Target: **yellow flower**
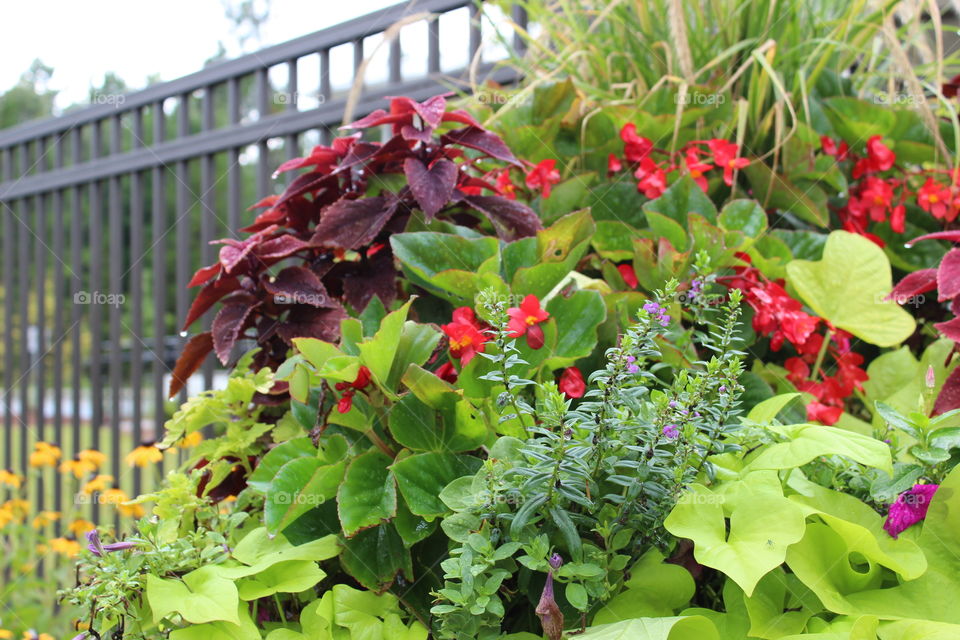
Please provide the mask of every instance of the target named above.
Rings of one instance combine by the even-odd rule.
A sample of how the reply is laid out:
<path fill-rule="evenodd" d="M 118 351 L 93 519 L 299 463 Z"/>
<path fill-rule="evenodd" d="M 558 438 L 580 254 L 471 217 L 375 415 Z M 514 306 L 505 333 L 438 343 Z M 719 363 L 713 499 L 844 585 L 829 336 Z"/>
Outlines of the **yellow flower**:
<path fill-rule="evenodd" d="M 4 629 L 0 629 L 0 640 L 8 640 L 13 638 L 13 634 L 11 631 Z"/>
<path fill-rule="evenodd" d="M 11 515 L 11 519 L 21 522 L 24 520 L 29 512 L 30 504 L 27 500 L 19 499 L 12 499 L 4 503 L 1 508 L 8 511 Z"/>
<path fill-rule="evenodd" d="M 77 458 L 73 460 L 65 461 L 60 465 L 59 469 L 61 473 L 73 473 L 78 480 L 90 473 L 97 471 L 97 466 L 90 462 Z"/>
<path fill-rule="evenodd" d="M 142 517 L 145 512 L 141 505 L 137 504 L 123 504 L 129 501 L 129 498 L 125 492 L 120 489 L 114 488 L 105 491 L 101 493 L 101 502 L 109 504 L 114 504 L 117 508 L 121 515 L 137 518 Z"/>
<path fill-rule="evenodd" d="M 7 470 L 0 469 L 0 483 L 12 488 L 21 488 L 23 478 L 16 474 Z M 2 639 L 1 635 L 0 639 Z"/>
<path fill-rule="evenodd" d="M 110 475 L 102 475 L 102 474 L 95 477 L 84 485 L 82 489 L 82 493 L 89 495 L 95 492 L 102 492 L 106 490 L 109 483 L 112 483 L 114 478 Z"/>
<path fill-rule="evenodd" d="M 36 547 L 37 553 L 40 555 L 44 555 L 46 554 L 48 550 L 48 546 L 45 544 L 40 543 Z"/>
<path fill-rule="evenodd" d="M 79 554 L 80 548 L 80 544 L 75 540 L 60 537 L 49 540 L 49 545 L 50 549 L 67 557 L 74 557 Z"/>
<path fill-rule="evenodd" d="M 162 452 L 155 445 L 140 445 L 129 454 L 126 458 L 127 463 L 131 466 L 145 467 L 152 463 L 162 460 L 163 456 Z"/>
<path fill-rule="evenodd" d="M 197 430 L 185 436 L 179 441 L 179 445 L 183 448 L 191 448 L 200 444 L 203 440 L 203 436 L 201 431 Z"/>
<path fill-rule="evenodd" d="M 68 526 L 68 530 L 78 538 L 84 535 L 88 532 L 96 528 L 96 526 L 90 521 L 82 519 L 76 519 Z"/>
<path fill-rule="evenodd" d="M 41 467 L 46 466 L 55 467 L 61 456 L 61 452 L 60 448 L 45 442 L 36 442 L 34 452 L 30 454 L 29 463 L 31 467 Z"/>
<path fill-rule="evenodd" d="M 33 527 L 36 529 L 41 529 L 52 523 L 60 518 L 60 513 L 55 511 L 42 511 L 33 519 Z"/>
<path fill-rule="evenodd" d="M 76 457 L 82 461 L 86 462 L 93 465 L 97 468 L 101 467 L 105 463 L 107 458 L 105 454 L 93 449 L 86 449 L 78 453 Z"/>
<path fill-rule="evenodd" d="M 55 638 L 51 635 L 46 633 L 42 633 L 40 634 L 39 635 L 38 640 L 55 640 Z"/>

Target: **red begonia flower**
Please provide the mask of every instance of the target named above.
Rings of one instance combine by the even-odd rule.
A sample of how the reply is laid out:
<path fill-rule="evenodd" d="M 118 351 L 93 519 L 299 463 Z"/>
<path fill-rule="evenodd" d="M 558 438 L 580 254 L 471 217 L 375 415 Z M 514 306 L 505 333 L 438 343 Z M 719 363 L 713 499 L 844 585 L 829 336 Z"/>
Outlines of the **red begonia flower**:
<path fill-rule="evenodd" d="M 582 374 L 577 367 L 568 367 L 562 372 L 558 385 L 559 390 L 565 394 L 569 398 L 582 398 L 586 390 L 586 385 Z"/>
<path fill-rule="evenodd" d="M 557 160 L 551 159 L 547 159 L 542 161 L 535 166 L 527 173 L 525 181 L 528 188 L 534 190 L 542 190 L 542 198 L 546 199 L 550 197 L 552 185 L 560 181 L 560 172 L 555 168 Z"/>

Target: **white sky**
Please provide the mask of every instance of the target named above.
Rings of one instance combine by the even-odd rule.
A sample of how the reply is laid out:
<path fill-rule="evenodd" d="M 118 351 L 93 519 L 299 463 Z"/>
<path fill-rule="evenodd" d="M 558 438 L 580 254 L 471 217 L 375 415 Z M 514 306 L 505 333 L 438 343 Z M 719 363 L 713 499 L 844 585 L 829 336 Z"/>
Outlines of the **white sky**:
<path fill-rule="evenodd" d="M 216 54 L 219 40 L 223 40 L 231 57 L 236 54 L 236 41 L 220 0 L 29 0 L 25 2 L 4 2 L 4 18 L 0 23 L 0 92 L 13 86 L 36 57 L 55 69 L 49 87 L 60 92 L 57 102 L 59 108 L 87 99 L 90 86 L 100 84 L 105 72 L 114 71 L 134 89 L 143 87 L 150 75 L 158 73 L 163 80 L 170 80 L 200 69 L 204 61 Z M 276 44 L 394 4 L 398 0 L 273 0 L 269 19 L 262 31 L 262 47 Z"/>

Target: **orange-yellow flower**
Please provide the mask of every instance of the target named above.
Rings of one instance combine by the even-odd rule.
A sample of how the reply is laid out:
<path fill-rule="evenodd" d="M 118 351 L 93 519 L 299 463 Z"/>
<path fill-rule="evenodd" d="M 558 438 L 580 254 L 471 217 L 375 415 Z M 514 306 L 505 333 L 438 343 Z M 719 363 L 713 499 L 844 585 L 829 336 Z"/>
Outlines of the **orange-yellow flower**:
<path fill-rule="evenodd" d="M 0 509 L 7 511 L 10 515 L 12 520 L 19 522 L 23 522 L 29 512 L 30 504 L 28 501 L 21 499 L 12 499 L 1 505 Z"/>
<path fill-rule="evenodd" d="M 141 445 L 128 454 L 126 458 L 127 463 L 131 466 L 145 467 L 152 463 L 162 460 L 163 456 L 162 452 L 155 445 Z"/>
<path fill-rule="evenodd" d="M 50 540 L 48 544 L 50 549 L 67 557 L 74 557 L 79 554 L 80 548 L 80 544 L 75 540 L 68 539 L 63 537 L 59 537 Z"/>
<path fill-rule="evenodd" d="M 79 452 L 76 457 L 80 460 L 88 463 L 94 465 L 95 468 L 99 468 L 105 463 L 107 458 L 105 454 L 93 449 L 87 449 Z"/>
<path fill-rule="evenodd" d="M 12 488 L 21 488 L 23 478 L 20 476 L 8 470 L 0 469 L 0 484 L 2 484 Z M 0 639 L 2 639 L 1 635 Z"/>
<path fill-rule="evenodd" d="M 95 524 L 85 519 L 76 519 L 68 525 L 68 530 L 78 538 L 86 534 L 87 532 L 96 528 Z"/>
<path fill-rule="evenodd" d="M 8 640 L 13 638 L 13 632 L 5 629 L 0 629 L 0 640 Z"/>
<path fill-rule="evenodd" d="M 42 441 L 36 443 L 34 452 L 30 453 L 29 462 L 30 466 L 35 468 L 46 466 L 55 467 L 61 456 L 61 451 L 59 447 Z"/>
<path fill-rule="evenodd" d="M 100 474 L 89 481 L 83 486 L 82 491 L 85 494 L 89 495 L 95 492 L 104 492 L 108 487 L 109 483 L 112 483 L 114 479 L 113 476 Z"/>
<path fill-rule="evenodd" d="M 55 511 L 42 511 L 33 519 L 33 527 L 36 529 L 41 529 L 52 523 L 60 518 L 60 513 Z"/>
<path fill-rule="evenodd" d="M 203 436 L 201 431 L 197 430 L 183 437 L 178 443 L 181 448 L 191 448 L 200 444 L 203 440 Z"/>
<path fill-rule="evenodd" d="M 78 480 L 90 473 L 97 471 L 97 466 L 88 461 L 77 458 L 65 461 L 61 463 L 59 469 L 61 473 L 72 473 Z"/>
<path fill-rule="evenodd" d="M 144 516 L 144 510 L 140 504 L 123 504 L 129 501 L 127 494 L 122 489 L 113 488 L 102 492 L 100 498 L 101 502 L 109 504 L 114 504 L 117 508 L 121 515 L 138 518 Z"/>

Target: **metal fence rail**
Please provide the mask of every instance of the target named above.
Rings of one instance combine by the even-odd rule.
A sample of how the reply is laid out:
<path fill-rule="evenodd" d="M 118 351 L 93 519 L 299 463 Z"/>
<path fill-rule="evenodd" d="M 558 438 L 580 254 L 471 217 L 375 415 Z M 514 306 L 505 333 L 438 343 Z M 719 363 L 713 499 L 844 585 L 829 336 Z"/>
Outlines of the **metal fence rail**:
<path fill-rule="evenodd" d="M 126 467 L 122 457 L 142 440 L 159 437 L 168 411 L 165 388 L 173 361 L 187 337 L 178 333 L 193 294 L 185 288 L 192 271 L 215 260 L 211 240 L 234 235 L 243 218 L 243 207 L 274 191 L 270 173 L 282 160 L 302 155 L 307 147 L 327 140 L 342 118 L 350 85 L 370 52 L 369 45 L 383 39 L 388 54 L 383 81 L 367 83 L 354 110 L 357 117 L 381 105 L 385 95 L 407 95 L 421 100 L 450 88 L 453 79 L 466 77 L 466 63 L 453 70 L 444 61 L 450 55 L 477 64 L 480 74 L 502 84 L 514 80 L 513 72 L 483 58 L 480 8 L 469 0 L 413 0 L 124 96 L 95 96 L 92 107 L 0 132 L 0 212 L 2 216 L 2 374 L 0 467 L 23 473 L 35 441 L 60 443 L 65 460 L 86 447 L 100 449 L 110 456 L 106 470 L 127 493 L 135 496 L 159 477 Z M 45 468 L 44 479 L 29 488 L 36 508 L 57 509 L 98 521 L 98 505 L 76 505 L 77 481 Z M 430 15 L 401 29 L 399 37 L 387 42 L 384 33 L 390 26 L 422 11 Z M 416 42 L 424 50 L 415 61 L 403 52 L 402 43 Z M 215 381 L 213 363 L 206 363 L 201 380 L 206 387 Z M 448 47 L 444 29 L 455 22 L 459 25 Z M 352 72 L 346 84 L 335 81 L 345 65 Z M 512 18 L 525 26 L 522 14 Z"/>

